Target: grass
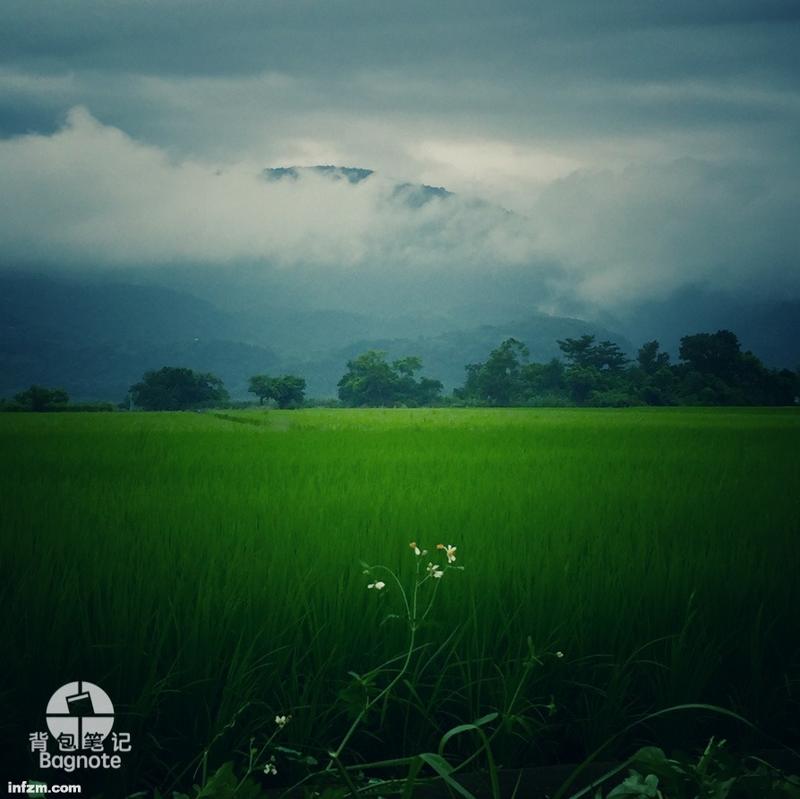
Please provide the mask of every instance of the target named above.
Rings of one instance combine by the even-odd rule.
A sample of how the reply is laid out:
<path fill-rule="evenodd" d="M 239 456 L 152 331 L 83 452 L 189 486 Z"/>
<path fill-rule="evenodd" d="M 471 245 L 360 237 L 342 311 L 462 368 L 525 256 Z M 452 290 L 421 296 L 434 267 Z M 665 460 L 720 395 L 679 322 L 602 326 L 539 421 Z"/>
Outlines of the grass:
<path fill-rule="evenodd" d="M 732 708 L 777 737 L 796 741 L 800 658 L 800 458 L 800 414 L 790 409 L 466 410 L 334 410 L 161 414 L 0 415 L 2 601 L 4 749 L 18 763 L 26 761 L 28 732 L 44 728 L 43 710 L 53 689 L 71 679 L 92 680 L 109 691 L 136 746 L 123 775 L 124 789 L 187 782 L 205 749 L 212 768 L 271 732 L 276 713 L 292 713 L 286 742 L 325 749 L 350 725 L 336 700 L 350 670 L 366 669 L 404 649 L 404 628 L 382 620 L 398 597 L 368 591 L 358 560 L 412 569 L 408 541 L 456 543 L 464 570 L 443 583 L 433 625 L 421 632 L 425 648 L 395 701 L 351 742 L 363 757 L 407 754 L 429 748 L 448 727 L 500 708 L 520 671 L 530 636 L 540 650 L 564 650 L 564 659 L 549 658 L 527 686 L 518 714 L 527 723 L 498 738 L 498 757 L 506 764 L 575 760 L 644 711 L 682 702 L 713 702 Z M 672 719 L 637 734 L 679 741 L 706 733 L 701 722 Z"/>

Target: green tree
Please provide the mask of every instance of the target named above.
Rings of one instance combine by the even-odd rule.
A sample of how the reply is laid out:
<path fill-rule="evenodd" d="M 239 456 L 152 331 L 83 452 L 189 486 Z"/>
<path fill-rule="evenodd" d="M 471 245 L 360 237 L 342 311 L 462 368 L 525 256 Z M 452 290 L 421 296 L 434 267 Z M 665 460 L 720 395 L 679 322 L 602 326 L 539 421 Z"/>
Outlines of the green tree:
<path fill-rule="evenodd" d="M 593 366 L 585 366 L 573 365 L 566 372 L 565 378 L 571 397 L 576 403 L 581 405 L 587 403 L 594 392 L 604 390 L 606 386 L 603 377 L 598 369 Z"/>
<path fill-rule="evenodd" d="M 583 334 L 579 339 L 569 338 L 562 340 L 557 340 L 557 343 L 567 361 L 569 366 L 586 367 L 594 366 L 594 346 L 595 336 L 587 334 Z"/>
<path fill-rule="evenodd" d="M 280 377 L 273 377 L 263 374 L 249 377 L 249 392 L 259 397 L 260 405 L 267 399 L 273 399 L 280 408 L 294 408 L 302 406 L 304 402 L 306 383 L 303 378 L 292 375 L 284 375 Z"/>
<path fill-rule="evenodd" d="M 264 400 L 272 398 L 272 386 L 273 378 L 265 374 L 250 376 L 249 383 L 248 392 L 256 395 L 259 399 L 259 404 L 263 405 Z"/>
<path fill-rule="evenodd" d="M 587 335 L 557 341 L 568 364 L 554 358 L 547 364 L 523 362 L 528 353 L 524 345 L 514 339 L 508 339 L 492 353 L 486 362 L 467 364 L 465 385 L 453 392 L 456 398 L 490 405 L 542 403 L 562 404 L 566 399 L 578 405 L 610 406 L 695 404 L 700 405 L 800 405 L 800 372 L 769 369 L 751 352 L 742 352 L 736 334 L 722 330 L 712 334 L 705 333 L 684 337 L 681 341 L 681 364 L 671 366 L 669 354 L 661 351 L 659 341 L 645 342 L 638 351 L 636 361 L 632 364 L 618 345 L 610 341 L 595 342 L 594 336 Z"/>
<path fill-rule="evenodd" d="M 279 408 L 294 408 L 301 407 L 304 401 L 305 395 L 306 382 L 303 378 L 292 375 L 285 375 L 274 379 L 273 384 L 272 398 L 277 402 Z"/>
<path fill-rule="evenodd" d="M 548 363 L 530 363 L 522 367 L 522 377 L 533 393 L 558 392 L 564 388 L 565 366 L 558 358 L 552 358 Z"/>
<path fill-rule="evenodd" d="M 422 368 L 422 360 L 417 356 L 407 356 L 405 357 L 394 361 L 392 365 L 396 373 L 403 377 L 413 377 L 414 373 L 418 371 Z"/>
<path fill-rule="evenodd" d="M 637 362 L 640 369 L 647 375 L 653 375 L 663 368 L 669 366 L 670 362 L 670 357 L 668 353 L 660 351 L 660 345 L 657 340 L 653 340 L 642 345 L 637 354 Z"/>
<path fill-rule="evenodd" d="M 616 373 L 621 372 L 627 363 L 628 359 L 617 344 L 607 340 L 596 344 L 594 335 L 584 334 L 579 339 L 567 338 L 563 340 L 557 340 L 557 344 L 564 354 L 569 366 L 581 368 L 594 368 L 601 371 Z"/>
<path fill-rule="evenodd" d="M 454 390 L 454 396 L 459 399 L 468 400 L 480 400 L 480 388 L 479 384 L 480 374 L 484 364 L 479 362 L 465 365 L 466 376 L 464 386 Z"/>
<path fill-rule="evenodd" d="M 407 356 L 393 362 L 392 367 L 396 375 L 395 392 L 395 402 L 413 406 L 421 406 L 433 404 L 439 400 L 443 386 L 439 380 L 425 377 L 416 379 L 414 374 L 422 369 L 422 360 L 417 356 Z"/>
<path fill-rule="evenodd" d="M 525 383 L 523 377 L 523 362 L 529 354 L 527 347 L 521 342 L 512 337 L 503 341 L 499 347 L 492 350 L 486 362 L 467 366 L 467 381 L 465 385 L 465 393 L 485 404 L 497 406 L 506 406 L 523 401 Z"/>
<path fill-rule="evenodd" d="M 442 382 L 436 379 L 422 377 L 417 381 L 417 385 L 415 393 L 415 404 L 422 406 L 426 406 L 435 404 L 441 399 L 441 395 L 443 388 Z"/>
<path fill-rule="evenodd" d="M 625 355 L 617 344 L 606 340 L 593 347 L 591 351 L 591 365 L 602 371 L 606 371 L 617 374 L 621 373 L 629 360 Z"/>
<path fill-rule="evenodd" d="M 68 393 L 64 390 L 59 388 L 52 389 L 33 384 L 30 388 L 14 396 L 13 400 L 17 405 L 26 410 L 37 412 L 54 411 L 66 406 L 69 401 Z"/>
<path fill-rule="evenodd" d="M 131 396 L 135 405 L 145 410 L 182 410 L 210 406 L 229 398 L 221 379 L 209 373 L 198 373 L 188 368 L 180 367 L 163 367 L 159 369 L 146 372 L 141 381 L 130 388 Z"/>
<path fill-rule="evenodd" d="M 443 387 L 440 381 L 429 378 L 415 379 L 415 373 L 422 368 L 421 359 L 416 356 L 408 356 L 397 360 L 390 364 L 386 360 L 386 355 L 383 351 L 371 350 L 347 362 L 347 371 L 338 384 L 339 399 L 346 405 L 358 407 L 369 406 L 377 407 L 399 405 L 425 405 L 432 404 L 439 399 Z"/>
<path fill-rule="evenodd" d="M 769 405 L 792 404 L 794 396 L 792 382 L 786 374 L 768 369 L 752 352 L 742 352 L 738 338 L 734 333 L 728 330 L 719 330 L 715 333 L 703 333 L 682 337 L 680 347 L 680 356 L 683 362 L 678 371 L 681 381 L 681 392 L 683 400 L 689 403 L 735 405 Z"/>
<path fill-rule="evenodd" d="M 726 330 L 719 330 L 715 333 L 702 333 L 681 337 L 679 353 L 681 359 L 685 362 L 689 369 L 702 374 L 710 374 L 726 382 L 732 380 L 738 375 L 741 364 L 741 350 L 738 338 L 733 332 Z"/>
<path fill-rule="evenodd" d="M 670 366 L 670 357 L 668 353 L 660 351 L 660 344 L 656 339 L 643 344 L 638 351 L 635 365 L 628 370 L 627 377 L 629 391 L 636 397 L 638 401 L 650 405 L 662 406 L 675 404 L 676 399 L 674 390 L 676 385 L 676 379 L 674 371 Z"/>
<path fill-rule="evenodd" d="M 631 389 L 630 375 L 626 374 L 625 369 L 628 359 L 617 344 L 607 340 L 595 344 L 595 336 L 584 334 L 578 339 L 568 338 L 557 342 L 569 364 L 565 377 L 572 399 L 578 404 L 585 404 L 591 401 L 596 403 L 620 405 L 633 401 L 629 396 Z"/>
<path fill-rule="evenodd" d="M 347 362 L 347 371 L 338 384 L 338 396 L 347 406 L 391 406 L 395 400 L 395 388 L 398 376 L 386 359 L 384 351 L 370 350 Z"/>
<path fill-rule="evenodd" d="M 414 377 L 415 372 L 419 371 L 423 365 L 420 358 L 416 356 L 407 356 L 393 362 L 391 366 L 394 373 L 393 400 L 394 404 L 401 403 L 407 405 L 418 405 L 418 384 Z"/>

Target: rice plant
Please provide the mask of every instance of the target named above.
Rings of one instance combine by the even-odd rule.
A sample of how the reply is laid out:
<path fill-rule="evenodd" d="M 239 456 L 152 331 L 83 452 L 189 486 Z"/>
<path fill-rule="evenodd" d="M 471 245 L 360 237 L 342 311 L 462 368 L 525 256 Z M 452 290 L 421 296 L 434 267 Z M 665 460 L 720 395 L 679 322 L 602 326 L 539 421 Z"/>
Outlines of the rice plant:
<path fill-rule="evenodd" d="M 107 689 L 137 744 L 126 769 L 107 790 L 118 797 L 151 785 L 178 791 L 232 759 L 240 772 L 275 731 L 275 717 L 291 716 L 280 745 L 324 763 L 354 722 L 340 701 L 353 679 L 405 650 L 408 630 L 384 611 L 378 574 L 366 580 L 358 563 L 400 562 L 398 577 L 406 585 L 416 569 L 415 558 L 399 558 L 409 541 L 456 542 L 470 570 L 443 590 L 414 647 L 422 647 L 382 709 L 378 729 L 356 725 L 346 742 L 356 764 L 432 751 L 452 727 L 504 710 L 529 661 L 529 639 L 539 652 L 563 652 L 530 673 L 515 703 L 514 718 L 491 742 L 498 767 L 576 761 L 647 712 L 682 703 L 709 703 L 731 709 L 777 739 L 798 740 L 800 549 L 800 417 L 793 409 L 466 410 L 328 410 L 199 413 L 0 416 L 2 542 L 4 756 L 37 776 L 24 733 L 39 726 L 49 694 L 68 679 L 89 679 Z M 746 729 L 666 716 L 636 726 L 615 745 L 623 755 L 654 739 L 666 748 L 707 740 L 711 732 L 761 747 Z M 287 759 L 274 775 L 259 774 L 266 787 L 290 784 L 304 765 Z M 475 744 L 453 739 L 453 757 L 468 757 Z"/>

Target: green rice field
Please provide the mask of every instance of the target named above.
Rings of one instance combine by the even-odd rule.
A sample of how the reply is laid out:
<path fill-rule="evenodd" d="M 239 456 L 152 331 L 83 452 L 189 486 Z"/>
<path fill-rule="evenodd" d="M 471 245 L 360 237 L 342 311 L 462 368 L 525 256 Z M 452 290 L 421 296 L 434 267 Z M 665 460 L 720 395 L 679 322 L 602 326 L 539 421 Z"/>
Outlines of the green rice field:
<path fill-rule="evenodd" d="M 245 759 L 248 746 L 272 734 L 276 714 L 292 714 L 283 736 L 284 745 L 323 755 L 348 729 L 348 677 L 404 652 L 408 630 L 395 618 L 401 600 L 395 585 L 369 591 L 361 562 L 386 564 L 410 580 L 416 563 L 411 540 L 443 559 L 436 543 L 456 545 L 460 570 L 446 571 L 410 669 L 391 698 L 356 732 L 344 757 L 350 763 L 431 750 L 449 727 L 507 707 L 533 645 L 538 661 L 495 740 L 495 757 L 506 766 L 573 762 L 647 712 L 684 703 L 712 703 L 738 712 L 771 738 L 712 713 L 676 713 L 635 727 L 610 748 L 623 753 L 646 741 L 688 748 L 713 732 L 755 749 L 800 739 L 800 414 L 794 409 L 437 409 L 237 411 L 195 413 L 3 414 L 0 418 L 0 480 L 3 750 L 19 774 L 36 775 L 27 735 L 44 727 L 44 709 L 55 688 L 72 679 L 101 684 L 115 702 L 118 728 L 130 730 L 134 747 L 112 796 L 156 786 L 169 789 L 190 785 L 205 755 L 206 769 Z"/>

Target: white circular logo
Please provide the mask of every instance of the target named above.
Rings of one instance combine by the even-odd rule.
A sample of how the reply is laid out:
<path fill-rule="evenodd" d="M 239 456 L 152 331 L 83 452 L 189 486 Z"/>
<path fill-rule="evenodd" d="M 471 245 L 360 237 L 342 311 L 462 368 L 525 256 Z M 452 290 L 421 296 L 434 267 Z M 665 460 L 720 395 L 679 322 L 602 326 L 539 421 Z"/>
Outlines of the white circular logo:
<path fill-rule="evenodd" d="M 111 731 L 114 723 L 114 709 L 110 697 L 98 686 L 89 682 L 79 681 L 65 684 L 55 691 L 47 704 L 47 725 L 54 738 L 59 739 L 64 736 L 67 741 L 80 748 L 92 743 L 99 744 L 106 738 Z"/>

